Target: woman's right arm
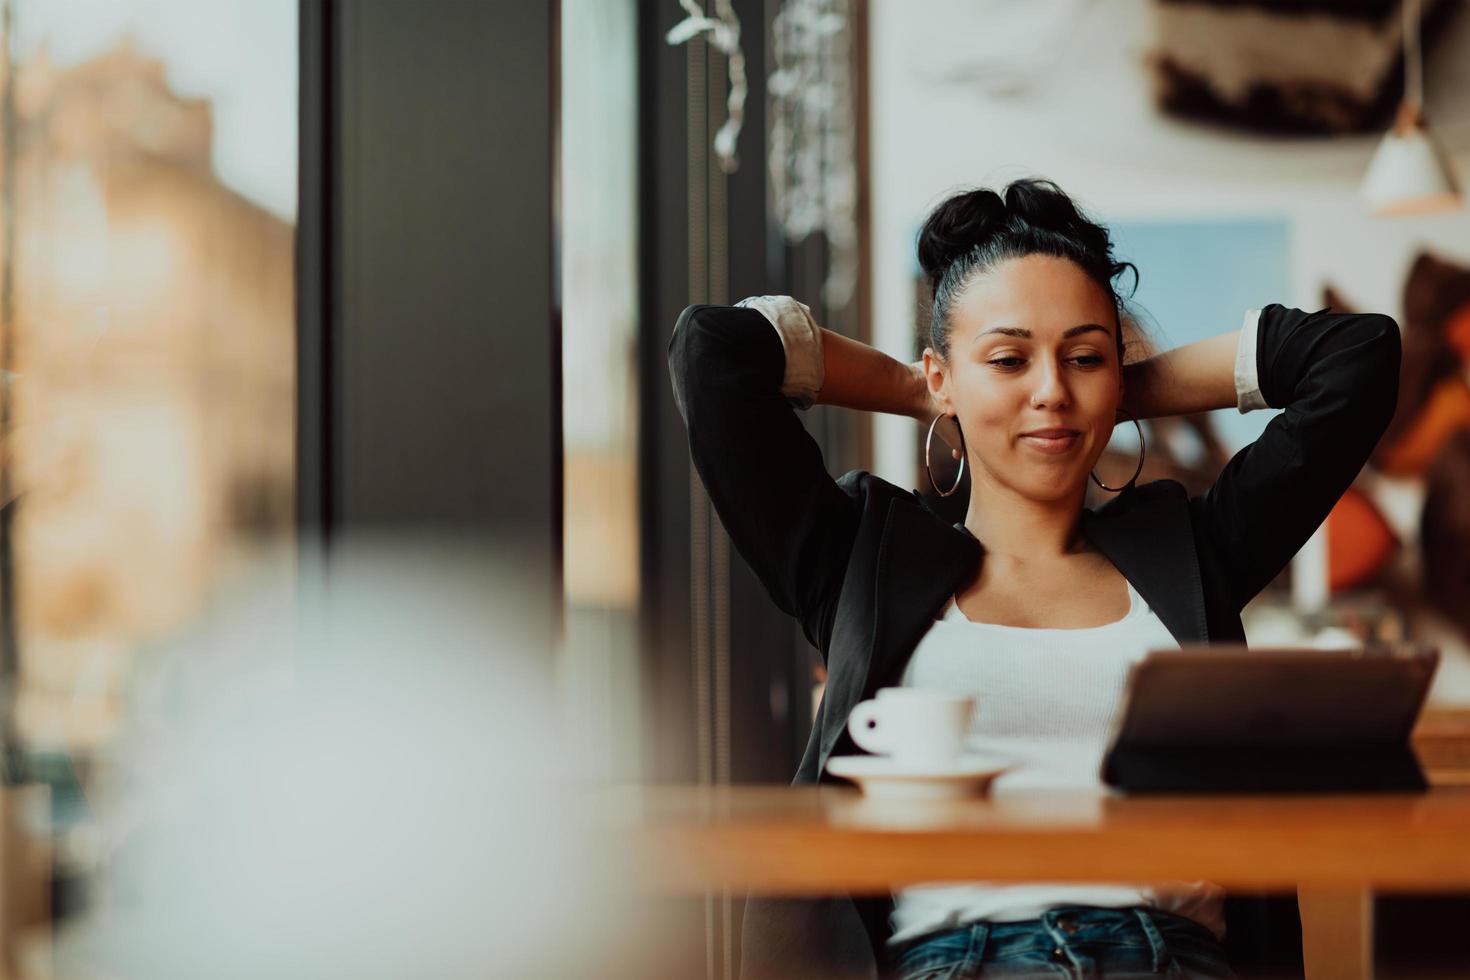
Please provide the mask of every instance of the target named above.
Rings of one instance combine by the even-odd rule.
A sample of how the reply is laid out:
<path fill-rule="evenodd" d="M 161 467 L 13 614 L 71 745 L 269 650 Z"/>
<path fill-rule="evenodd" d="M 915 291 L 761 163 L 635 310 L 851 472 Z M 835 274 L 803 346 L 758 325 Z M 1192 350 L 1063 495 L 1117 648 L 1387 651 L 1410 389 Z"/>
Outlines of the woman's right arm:
<path fill-rule="evenodd" d="M 815 402 L 862 410 L 906 416 L 928 422 L 929 398 L 928 387 L 919 365 L 902 363 L 878 350 L 848 337 L 823 329 L 822 340 L 825 380 Z"/>
<path fill-rule="evenodd" d="M 897 407 L 912 394 L 905 366 L 867 347 L 817 327 L 803 307 L 786 297 L 757 297 L 735 307 L 695 305 L 682 312 L 669 343 L 668 360 L 676 402 L 687 426 L 692 460 L 737 551 L 758 576 L 780 608 L 799 619 L 811 643 L 825 650 L 836 602 L 860 516 L 861 496 L 856 475 L 835 482 L 827 471 L 818 448 L 794 410 L 818 402 L 879 411 Z"/>

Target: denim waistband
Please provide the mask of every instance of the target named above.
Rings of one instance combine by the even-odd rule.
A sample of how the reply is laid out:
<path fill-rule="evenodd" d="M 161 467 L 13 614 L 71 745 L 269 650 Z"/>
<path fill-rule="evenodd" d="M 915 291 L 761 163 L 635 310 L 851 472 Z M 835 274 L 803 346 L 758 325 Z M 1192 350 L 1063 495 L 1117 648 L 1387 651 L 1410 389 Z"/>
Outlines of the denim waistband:
<path fill-rule="evenodd" d="M 1037 919 L 1005 922 L 976 922 L 915 938 L 887 950 L 891 962 L 896 963 L 923 946 L 923 955 L 953 961 L 968 961 L 978 964 L 984 958 L 1000 959 L 1032 953 L 1049 953 L 1072 945 L 1135 947 L 1155 964 L 1155 969 L 1167 959 L 1167 947 L 1161 931 L 1197 933 L 1201 939 L 1215 942 L 1213 934 L 1206 926 L 1175 914 L 1141 907 L 1107 908 L 1088 906 L 1060 906 L 1043 912 Z"/>

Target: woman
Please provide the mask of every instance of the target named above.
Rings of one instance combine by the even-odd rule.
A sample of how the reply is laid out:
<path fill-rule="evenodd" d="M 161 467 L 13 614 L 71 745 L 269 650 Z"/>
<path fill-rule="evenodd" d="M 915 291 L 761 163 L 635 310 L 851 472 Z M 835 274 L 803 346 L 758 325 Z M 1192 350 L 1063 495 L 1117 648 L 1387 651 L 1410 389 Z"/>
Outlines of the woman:
<path fill-rule="evenodd" d="M 1400 331 L 1387 316 L 1311 314 L 1274 305 L 1247 313 L 1242 328 L 1123 367 L 1123 312 L 1114 281 L 1129 264 L 1114 261 L 1107 230 L 1087 219 L 1054 183 L 1024 179 L 1004 190 L 959 193 L 936 207 L 919 234 L 918 258 L 935 291 L 930 342 L 921 362 L 909 365 L 815 325 L 805 307 L 786 297 L 759 297 L 735 307 L 692 306 L 681 315 L 668 351 L 676 398 L 688 428 L 693 460 L 737 550 L 825 658 L 829 678 L 796 783 L 818 783 L 831 754 L 854 751 L 845 726 L 853 705 L 891 684 L 946 685 L 984 699 L 971 743 L 1003 741 L 1023 759 L 1021 777 L 1050 785 L 1095 784 L 1103 739 L 1128 662 L 1162 643 L 1244 642 L 1239 611 L 1295 554 L 1351 483 L 1388 423 L 1396 400 Z M 901 977 L 1231 975 L 1219 941 L 1225 925 L 1220 892 L 1207 884 L 989 887 L 976 884 L 901 891 L 894 900 L 751 901 L 746 912 L 743 973 L 748 976 L 862 975 L 873 968 Z M 913 494 L 862 471 L 833 480 L 793 410 L 816 402 L 955 423 L 972 480 L 965 523 L 949 526 Z M 1229 408 L 1284 407 L 1257 441 L 1234 456 L 1205 495 L 1190 499 L 1176 481 L 1130 482 L 1096 512 L 1083 506 L 1087 481 L 1117 421 Z"/>

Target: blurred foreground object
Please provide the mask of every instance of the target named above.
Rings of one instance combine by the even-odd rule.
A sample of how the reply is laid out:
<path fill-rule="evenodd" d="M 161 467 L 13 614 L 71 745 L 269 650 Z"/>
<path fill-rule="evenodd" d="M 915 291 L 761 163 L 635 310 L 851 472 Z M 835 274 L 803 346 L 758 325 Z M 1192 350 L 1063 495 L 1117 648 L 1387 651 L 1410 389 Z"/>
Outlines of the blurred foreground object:
<path fill-rule="evenodd" d="M 7 978 L 46 975 L 45 952 L 49 943 L 50 922 L 55 899 L 51 887 L 53 852 L 48 819 L 52 803 L 49 788 L 42 783 L 0 786 L 0 976 Z"/>
<path fill-rule="evenodd" d="M 90 794 L 97 812 L 101 871 L 90 912 L 57 938 L 57 976 L 110 978 L 413 977 L 637 975 L 614 948 L 634 941 L 630 904 L 605 859 L 617 858 L 590 836 L 560 748 L 560 725 L 549 682 L 553 652 L 533 646 L 541 632 L 538 563 L 499 543 L 382 543 L 334 548 L 325 569 L 303 565 L 294 615 L 279 616 L 291 577 L 274 573 L 139 669 L 125 725 Z"/>

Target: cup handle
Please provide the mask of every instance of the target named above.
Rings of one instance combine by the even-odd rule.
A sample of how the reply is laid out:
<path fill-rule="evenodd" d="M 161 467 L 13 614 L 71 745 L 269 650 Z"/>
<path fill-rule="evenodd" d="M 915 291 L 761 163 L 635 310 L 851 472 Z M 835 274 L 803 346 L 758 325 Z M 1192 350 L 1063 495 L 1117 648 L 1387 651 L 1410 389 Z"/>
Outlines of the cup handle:
<path fill-rule="evenodd" d="M 858 746 L 870 752 L 881 754 L 888 754 L 893 749 L 879 725 L 880 715 L 876 699 L 861 702 L 855 706 L 849 716 L 848 725 L 849 734 Z"/>

